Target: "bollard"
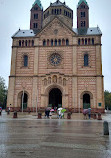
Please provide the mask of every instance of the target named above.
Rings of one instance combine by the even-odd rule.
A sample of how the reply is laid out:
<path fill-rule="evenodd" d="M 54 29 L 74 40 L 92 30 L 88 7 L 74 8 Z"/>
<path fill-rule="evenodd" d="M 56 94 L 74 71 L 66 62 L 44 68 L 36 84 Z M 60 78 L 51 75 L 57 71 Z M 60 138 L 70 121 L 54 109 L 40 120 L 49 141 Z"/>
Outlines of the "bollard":
<path fill-rule="evenodd" d="M 109 126 L 107 121 L 104 121 L 103 125 L 104 131 L 104 135 L 109 135 Z"/>
<path fill-rule="evenodd" d="M 41 119 L 42 117 L 42 113 L 39 112 L 38 115 L 38 119 Z"/>
<path fill-rule="evenodd" d="M 101 113 L 98 113 L 98 120 L 102 120 Z"/>
<path fill-rule="evenodd" d="M 0 110 L 0 117 L 2 113 Z"/>
<path fill-rule="evenodd" d="M 10 113 L 8 109 L 7 114 L 8 116 Z"/>
<path fill-rule="evenodd" d="M 71 112 L 68 112 L 67 115 L 67 119 L 71 119 Z"/>
<path fill-rule="evenodd" d="M 17 112 L 16 110 L 13 114 L 13 118 L 17 118 Z"/>
<path fill-rule="evenodd" d="M 97 119 L 96 113 L 93 114 L 93 119 Z"/>

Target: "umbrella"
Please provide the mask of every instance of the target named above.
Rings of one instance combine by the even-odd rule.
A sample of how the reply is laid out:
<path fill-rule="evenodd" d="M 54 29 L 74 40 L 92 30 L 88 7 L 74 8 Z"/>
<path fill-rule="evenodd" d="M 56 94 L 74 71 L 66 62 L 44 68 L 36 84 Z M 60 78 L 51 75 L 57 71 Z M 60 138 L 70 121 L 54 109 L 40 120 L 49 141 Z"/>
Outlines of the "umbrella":
<path fill-rule="evenodd" d="M 47 106 L 46 111 L 50 111 L 51 109 L 52 108 L 48 107 Z"/>
<path fill-rule="evenodd" d="M 56 110 L 60 111 L 64 108 L 59 108 Z"/>
<path fill-rule="evenodd" d="M 54 112 L 54 109 L 51 109 L 50 112 Z"/>
<path fill-rule="evenodd" d="M 83 112 L 83 114 L 87 114 L 89 111 L 89 109 L 84 109 Z"/>
<path fill-rule="evenodd" d="M 63 114 L 66 110 L 67 109 L 62 109 L 61 111 Z"/>

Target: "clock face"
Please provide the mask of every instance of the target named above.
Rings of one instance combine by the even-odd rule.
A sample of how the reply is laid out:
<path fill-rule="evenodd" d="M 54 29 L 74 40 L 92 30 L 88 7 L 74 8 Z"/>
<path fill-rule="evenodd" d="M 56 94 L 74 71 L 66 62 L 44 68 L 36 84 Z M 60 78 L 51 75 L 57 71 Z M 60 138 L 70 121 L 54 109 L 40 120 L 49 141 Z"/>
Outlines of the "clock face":
<path fill-rule="evenodd" d="M 61 60 L 61 56 L 59 54 L 55 53 L 50 56 L 50 61 L 51 65 L 55 66 L 60 64 Z"/>

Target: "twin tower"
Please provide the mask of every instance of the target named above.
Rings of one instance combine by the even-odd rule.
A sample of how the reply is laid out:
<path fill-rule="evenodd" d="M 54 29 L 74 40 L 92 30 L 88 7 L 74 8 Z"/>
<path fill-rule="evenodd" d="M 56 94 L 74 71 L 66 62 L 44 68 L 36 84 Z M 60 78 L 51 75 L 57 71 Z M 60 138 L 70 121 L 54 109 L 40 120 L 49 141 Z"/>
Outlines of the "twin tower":
<path fill-rule="evenodd" d="M 40 0 L 35 0 L 34 4 L 32 5 L 31 14 L 30 25 L 30 29 L 32 29 L 35 33 L 39 32 L 42 28 L 50 22 L 56 17 L 58 17 L 61 21 L 72 29 L 73 25 L 73 10 L 68 7 L 64 1 L 63 3 L 58 0 L 55 1 L 57 2 L 51 3 L 50 2 L 50 6 L 44 11 L 43 12 L 43 7 Z M 77 28 L 89 28 L 89 7 L 86 1 L 87 0 L 79 0 L 77 7 Z"/>

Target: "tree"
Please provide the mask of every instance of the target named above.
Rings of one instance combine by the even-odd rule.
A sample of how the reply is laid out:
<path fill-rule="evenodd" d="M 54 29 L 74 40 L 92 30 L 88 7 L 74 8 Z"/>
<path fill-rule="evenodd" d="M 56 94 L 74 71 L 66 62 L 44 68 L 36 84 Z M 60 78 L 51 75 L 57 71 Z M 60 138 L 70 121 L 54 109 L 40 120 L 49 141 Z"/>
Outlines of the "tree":
<path fill-rule="evenodd" d="M 107 109 L 111 110 L 111 92 L 110 92 L 106 90 L 105 90 L 104 94 L 105 98 L 105 109 Z"/>
<path fill-rule="evenodd" d="M 4 108 L 6 107 L 7 93 L 7 87 L 6 87 L 4 78 L 0 77 L 0 105 L 3 109 Z"/>

